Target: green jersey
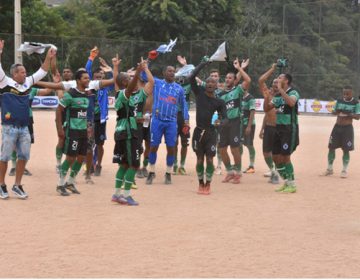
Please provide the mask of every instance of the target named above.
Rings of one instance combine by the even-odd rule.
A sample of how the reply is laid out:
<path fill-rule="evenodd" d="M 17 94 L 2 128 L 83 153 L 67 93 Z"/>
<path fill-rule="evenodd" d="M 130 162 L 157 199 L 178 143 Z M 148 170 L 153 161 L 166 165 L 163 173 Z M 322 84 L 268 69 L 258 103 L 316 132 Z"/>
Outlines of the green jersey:
<path fill-rule="evenodd" d="M 276 96 L 272 99 L 272 103 L 274 104 L 276 112 L 276 124 L 283 125 L 289 125 L 298 124 L 298 102 L 300 98 L 299 94 L 295 89 L 289 88 L 286 92 L 289 96 L 293 96 L 296 98 L 296 102 L 295 106 L 291 107 L 287 105 L 285 101 L 280 94 Z"/>
<path fill-rule="evenodd" d="M 360 114 L 360 103 L 356 100 L 353 98 L 349 101 L 347 101 L 343 99 L 338 99 L 335 104 L 334 108 L 334 112 L 340 112 L 348 114 Z"/>
<path fill-rule="evenodd" d="M 119 90 L 117 98 L 115 102 L 115 109 L 117 113 L 117 121 L 115 131 L 115 141 L 122 140 L 131 139 L 137 137 L 137 126 L 135 110 L 134 104 L 130 102 L 130 98 L 128 99 L 125 94 L 125 90 Z"/>
<path fill-rule="evenodd" d="M 227 118 L 230 120 L 236 119 L 240 119 L 242 111 L 241 104 L 243 97 L 244 91 L 241 86 L 236 86 L 229 90 L 230 91 L 225 90 L 223 91 L 219 94 L 219 98 L 225 101 L 227 113 Z"/>
<path fill-rule="evenodd" d="M 89 105 L 89 101 L 88 97 L 85 92 L 81 92 L 74 88 L 72 88 L 67 92 L 65 92 L 63 98 L 60 99 L 59 104 L 68 110 L 66 110 L 66 113 L 65 121 L 64 125 L 66 129 L 66 136 L 73 138 L 87 138 L 87 110 Z"/>
<path fill-rule="evenodd" d="M 32 107 L 32 103 L 34 99 L 34 97 L 38 94 L 39 90 L 38 88 L 33 88 L 35 87 L 31 88 L 31 90 L 29 94 L 30 105 L 29 112 L 30 117 L 31 119 L 33 117 L 33 113 L 31 107 Z"/>
<path fill-rule="evenodd" d="M 131 96 L 129 102 L 129 106 L 134 108 L 134 110 L 133 112 L 135 117 L 138 118 L 142 118 L 143 114 L 144 107 L 146 102 L 147 96 L 146 91 L 145 93 L 144 89 L 141 89 Z"/>
<path fill-rule="evenodd" d="M 184 84 L 186 85 L 182 85 L 183 90 L 184 88 L 184 93 L 185 99 L 187 103 L 188 107 L 189 110 L 190 108 L 190 101 L 191 85 L 189 84 Z M 181 112 L 182 110 L 182 108 L 179 102 L 178 105 L 178 112 Z"/>
<path fill-rule="evenodd" d="M 256 109 L 256 102 L 255 98 L 251 94 L 247 94 L 247 95 L 243 97 L 242 103 L 243 119 L 243 125 L 247 126 L 249 121 L 251 111 Z M 255 125 L 255 118 L 253 118 L 252 125 Z"/>

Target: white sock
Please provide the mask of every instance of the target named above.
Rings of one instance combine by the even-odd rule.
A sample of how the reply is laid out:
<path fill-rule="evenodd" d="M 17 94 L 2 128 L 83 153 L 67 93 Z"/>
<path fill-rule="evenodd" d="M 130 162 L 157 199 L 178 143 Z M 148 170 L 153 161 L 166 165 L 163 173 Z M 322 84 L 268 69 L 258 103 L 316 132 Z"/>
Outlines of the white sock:
<path fill-rule="evenodd" d="M 167 166 L 166 170 L 166 174 L 167 173 L 171 174 L 172 168 L 172 166 Z"/>
<path fill-rule="evenodd" d="M 153 164 L 149 164 L 149 172 L 151 172 L 155 173 L 155 165 Z"/>
<path fill-rule="evenodd" d="M 121 195 L 121 188 L 115 188 L 115 195 L 117 196 Z"/>
<path fill-rule="evenodd" d="M 130 190 L 124 190 L 124 197 L 126 197 L 130 196 Z"/>

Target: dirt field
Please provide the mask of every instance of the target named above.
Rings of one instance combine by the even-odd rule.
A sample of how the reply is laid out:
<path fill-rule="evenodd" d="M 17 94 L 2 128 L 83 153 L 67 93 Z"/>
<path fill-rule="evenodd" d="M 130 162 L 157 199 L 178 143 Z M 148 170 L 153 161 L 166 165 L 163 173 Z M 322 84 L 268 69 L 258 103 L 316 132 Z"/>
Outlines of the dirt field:
<path fill-rule="evenodd" d="M 157 176 L 152 186 L 144 185 L 144 179 L 137 179 L 139 189 L 133 192 L 134 198 L 141 203 L 138 207 L 122 206 L 109 202 L 113 191 L 116 166 L 111 163 L 115 114 L 112 110 L 108 127 L 108 139 L 106 143 L 102 177 L 94 177 L 96 185 L 86 185 L 81 173 L 78 177 L 78 187 L 82 194 L 61 198 L 55 191 L 57 176 L 55 172 L 55 156 L 56 134 L 53 111 L 34 111 L 36 137 L 28 167 L 34 176 L 24 178 L 25 189 L 31 197 L 25 202 L 11 196 L 9 201 L 0 201 L 1 225 L 0 277 L 208 277 L 291 277 L 360 277 L 360 202 L 359 174 L 360 151 L 359 140 L 360 124 L 355 123 L 356 151 L 352 152 L 348 179 L 340 179 L 341 153 L 338 149 L 335 161 L 335 173 L 330 179 L 318 176 L 327 168 L 327 141 L 335 121 L 335 117 L 300 116 L 300 145 L 293 158 L 298 189 L 297 194 L 278 194 L 262 175 L 267 169 L 261 153 L 261 142 L 257 136 L 263 115 L 257 114 L 256 151 L 256 174 L 244 175 L 240 185 L 221 183 L 222 176 L 214 175 L 212 195 L 200 196 L 196 194 L 197 184 L 194 153 L 190 150 L 186 166 L 189 176 L 173 176 L 173 185 L 167 186 L 163 184 L 165 161 L 165 149 L 161 146 L 157 164 Z M 243 164 L 245 168 L 248 163 L 248 154 L 246 149 Z M 7 177 L 8 189 L 15 177 Z M 196 122 L 192 114 L 192 128 Z"/>

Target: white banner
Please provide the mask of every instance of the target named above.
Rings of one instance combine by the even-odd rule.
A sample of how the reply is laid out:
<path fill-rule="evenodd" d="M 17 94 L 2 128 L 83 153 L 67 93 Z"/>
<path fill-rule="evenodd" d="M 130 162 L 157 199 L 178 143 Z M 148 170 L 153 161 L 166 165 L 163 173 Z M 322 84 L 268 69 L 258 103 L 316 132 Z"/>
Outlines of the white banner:
<path fill-rule="evenodd" d="M 332 113 L 334 105 L 335 105 L 335 101 L 322 101 L 315 99 L 307 99 L 306 102 L 306 112 L 309 113 L 315 113 L 328 114 Z"/>
<path fill-rule="evenodd" d="M 315 99 L 300 99 L 298 108 L 299 112 L 304 113 L 310 113 L 329 114 L 331 113 L 335 104 L 335 101 L 322 101 Z M 36 96 L 33 101 L 32 108 L 55 108 L 59 105 L 58 96 Z M 256 111 L 263 112 L 263 107 L 264 99 L 256 99 Z M 114 108 L 115 102 L 115 97 L 110 96 L 108 99 L 109 108 Z"/>

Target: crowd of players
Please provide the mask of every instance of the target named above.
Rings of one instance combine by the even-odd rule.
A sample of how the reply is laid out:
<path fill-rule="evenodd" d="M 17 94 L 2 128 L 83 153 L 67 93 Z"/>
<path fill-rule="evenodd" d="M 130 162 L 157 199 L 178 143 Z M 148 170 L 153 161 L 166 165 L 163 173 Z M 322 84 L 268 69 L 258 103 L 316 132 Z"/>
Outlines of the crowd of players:
<path fill-rule="evenodd" d="M 123 73 L 118 70 L 122 60 L 117 57 L 112 58 L 112 68 L 99 55 L 97 47 L 91 50 L 86 67 L 78 69 L 73 76 L 71 68 L 64 68 L 61 77 L 56 65 L 56 51 L 50 48 L 41 67 L 35 74 L 27 77 L 25 67 L 20 64 L 11 65 L 9 78 L 0 64 L 0 87 L 2 130 L 2 140 L 0 160 L 0 198 L 9 199 L 5 178 L 8 160 L 13 159 L 13 165 L 9 175 L 15 175 L 15 181 L 11 191 L 18 197 L 25 200 L 28 196 L 21 183 L 26 164 L 30 157 L 30 146 L 34 141 L 33 137 L 31 103 L 36 95 L 46 95 L 55 90 L 59 99 L 59 105 L 56 111 L 56 124 L 58 139 L 56 150 L 57 169 L 59 180 L 55 190 L 61 195 L 80 194 L 76 184 L 76 178 L 83 164 L 86 163 L 85 182 L 93 185 L 91 175 L 101 176 L 108 111 L 108 96 L 111 91 L 116 91 L 115 108 L 117 116 L 114 140 L 113 161 L 118 167 L 115 177 L 115 190 L 111 200 L 119 204 L 135 206 L 139 204 L 130 194 L 132 188 L 137 188 L 135 178 L 146 178 L 144 183 L 151 185 L 156 178 L 155 167 L 159 145 L 164 136 L 167 151 L 164 184 L 172 184 L 172 174 L 186 175 L 185 163 L 190 136 L 189 102 L 191 93 L 195 94 L 196 116 L 191 144 L 197 158 L 196 171 L 199 183 L 197 194 L 210 195 L 213 174 L 222 174 L 222 162 L 225 169 L 223 183 L 239 184 L 243 173 L 255 173 L 255 151 L 253 143 L 255 132 L 255 99 L 248 90 L 252 81 L 246 70 L 250 60 L 233 60 L 233 69 L 227 72 L 224 83 L 220 83 L 220 72 L 215 69 L 210 70 L 210 76 L 203 80 L 198 77 L 201 71 L 212 62 L 205 56 L 197 67 L 183 75 L 172 66 L 165 67 L 162 80 L 152 76 L 150 61 L 141 59 L 135 68 Z M 263 155 L 269 170 L 270 183 L 279 184 L 281 177 L 285 182 L 274 191 L 283 193 L 293 193 L 297 191 L 291 155 L 299 144 L 298 111 L 299 93 L 292 85 L 292 76 L 288 73 L 275 76 L 276 68 L 275 62 L 259 79 L 258 86 L 264 98 L 265 115 L 259 136 L 263 139 Z M 351 86 L 345 86 L 342 97 L 336 103 L 334 110 L 337 120 L 329 141 L 328 167 L 324 175 L 332 175 L 336 148 L 342 148 L 344 152 L 341 178 L 346 178 L 350 151 L 354 149 L 352 120 L 360 117 L 359 102 L 353 98 Z M 249 150 L 250 166 L 243 171 L 241 161 L 244 145 Z M 41 81 L 51 68 L 53 82 Z M 177 56 L 181 67 L 187 66 L 186 58 Z M 92 68 L 93 61 L 99 58 L 101 67 L 97 69 Z M 4 47 L 4 41 L 0 41 L 0 60 Z M 217 154 L 217 168 L 212 161 Z M 180 161 L 177 147 L 180 143 Z M 67 155 L 62 162 L 62 154 Z M 269 88 L 265 82 L 272 83 Z"/>

